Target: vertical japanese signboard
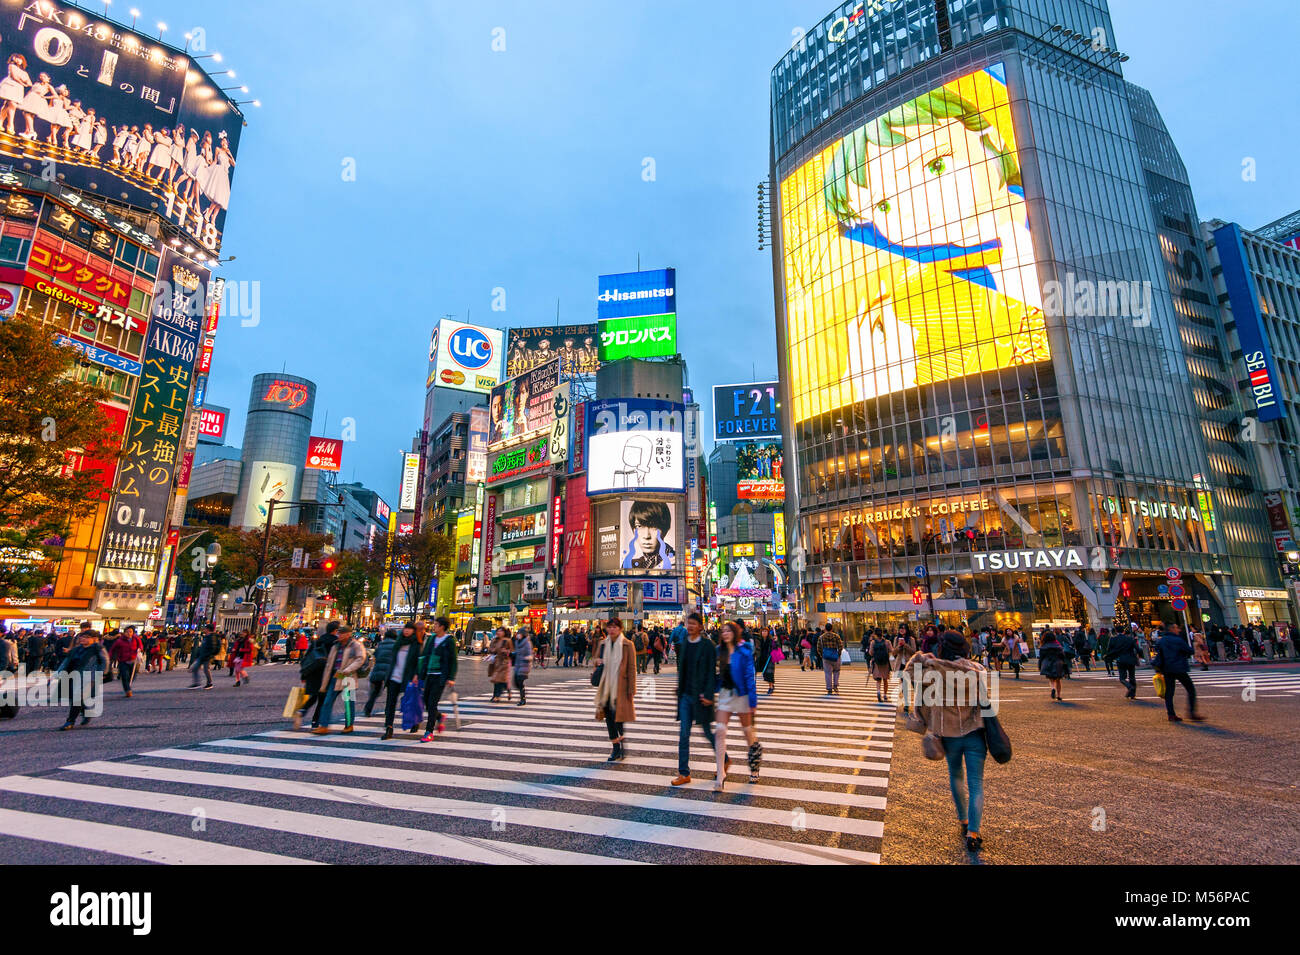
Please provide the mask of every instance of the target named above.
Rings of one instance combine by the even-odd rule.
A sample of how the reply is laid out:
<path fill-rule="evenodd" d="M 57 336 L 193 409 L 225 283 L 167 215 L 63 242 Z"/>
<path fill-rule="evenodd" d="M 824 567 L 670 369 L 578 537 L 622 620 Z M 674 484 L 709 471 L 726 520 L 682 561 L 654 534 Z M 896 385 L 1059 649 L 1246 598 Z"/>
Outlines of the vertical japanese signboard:
<path fill-rule="evenodd" d="M 208 272 L 171 250 L 165 250 L 155 285 L 141 373 L 128 423 L 124 447 L 96 575 L 97 582 L 146 586 L 154 583 L 167 527 L 166 510 L 179 460 L 183 434 L 182 429 L 203 322 Z"/>

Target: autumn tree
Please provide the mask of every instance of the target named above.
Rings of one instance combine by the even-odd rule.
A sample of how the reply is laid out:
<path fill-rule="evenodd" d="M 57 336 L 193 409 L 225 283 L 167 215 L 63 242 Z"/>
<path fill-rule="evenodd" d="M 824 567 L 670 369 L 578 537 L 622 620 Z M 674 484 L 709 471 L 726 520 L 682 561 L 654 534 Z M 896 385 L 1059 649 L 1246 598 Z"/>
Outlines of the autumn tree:
<path fill-rule="evenodd" d="M 73 372 L 83 359 L 75 347 L 59 345 L 47 327 L 20 319 L 0 321 L 0 596 L 30 596 L 53 580 L 71 522 L 92 512 L 96 504 L 106 499 L 105 487 L 112 484 L 121 440 L 99 403 L 106 395 L 94 386 L 76 381 Z"/>
<path fill-rule="evenodd" d="M 336 567 L 326 586 L 327 592 L 335 601 L 345 620 L 351 624 L 353 609 L 369 595 L 377 593 L 381 576 L 373 572 L 374 563 L 366 554 L 349 551 L 345 551 L 338 555 Z"/>
<path fill-rule="evenodd" d="M 456 559 L 456 546 L 455 539 L 438 531 L 430 525 L 425 525 L 419 532 L 393 536 L 390 569 L 395 585 L 392 591 L 396 594 L 405 592 L 408 596 L 408 612 L 411 619 L 417 617 L 417 605 L 426 598 L 434 580 L 447 568 L 454 568 Z M 388 547 L 387 534 L 381 534 L 376 536 L 371 564 L 372 568 L 377 564 L 382 574 Z"/>

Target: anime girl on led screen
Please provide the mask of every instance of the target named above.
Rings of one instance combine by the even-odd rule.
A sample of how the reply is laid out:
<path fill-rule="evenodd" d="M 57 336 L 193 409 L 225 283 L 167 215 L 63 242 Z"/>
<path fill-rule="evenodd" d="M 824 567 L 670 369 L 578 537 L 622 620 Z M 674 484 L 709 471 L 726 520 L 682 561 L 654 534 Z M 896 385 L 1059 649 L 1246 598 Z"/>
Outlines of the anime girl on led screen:
<path fill-rule="evenodd" d="M 1050 357 L 1019 166 L 1013 145 L 1002 65 L 961 78 L 900 105 L 841 139 L 824 171 L 823 197 L 843 239 L 855 250 L 844 253 L 842 310 L 848 309 L 847 321 L 837 320 L 838 352 L 857 398 L 869 398 L 910 387 Z"/>

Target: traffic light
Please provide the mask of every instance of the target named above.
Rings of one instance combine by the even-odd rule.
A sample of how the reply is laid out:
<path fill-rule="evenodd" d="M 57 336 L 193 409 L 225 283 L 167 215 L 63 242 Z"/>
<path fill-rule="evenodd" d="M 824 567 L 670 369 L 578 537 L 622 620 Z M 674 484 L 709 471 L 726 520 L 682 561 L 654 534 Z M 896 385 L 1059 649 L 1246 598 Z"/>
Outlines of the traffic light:
<path fill-rule="evenodd" d="M 321 570 L 328 574 L 332 574 L 336 565 L 334 558 L 330 557 L 326 557 L 321 562 Z"/>
<path fill-rule="evenodd" d="M 1129 582 L 1125 580 L 1120 582 L 1120 597 L 1126 599 L 1131 597 L 1131 587 Z"/>
<path fill-rule="evenodd" d="M 912 603 L 916 606 L 922 605 L 924 598 L 924 594 L 922 588 L 918 585 L 912 587 L 911 592 Z"/>

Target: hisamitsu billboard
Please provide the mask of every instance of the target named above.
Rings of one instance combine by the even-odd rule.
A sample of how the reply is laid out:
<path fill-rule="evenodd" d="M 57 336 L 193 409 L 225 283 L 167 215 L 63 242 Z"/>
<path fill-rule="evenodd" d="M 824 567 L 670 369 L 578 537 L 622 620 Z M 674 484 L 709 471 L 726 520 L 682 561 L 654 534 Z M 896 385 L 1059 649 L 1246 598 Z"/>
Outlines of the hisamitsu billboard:
<path fill-rule="evenodd" d="M 715 441 L 731 441 L 781 437 L 781 431 L 777 400 L 778 381 L 714 385 L 713 393 Z"/>
<path fill-rule="evenodd" d="M 676 313 L 675 269 L 668 268 L 598 276 L 597 316 L 600 320 L 615 318 Z"/>

